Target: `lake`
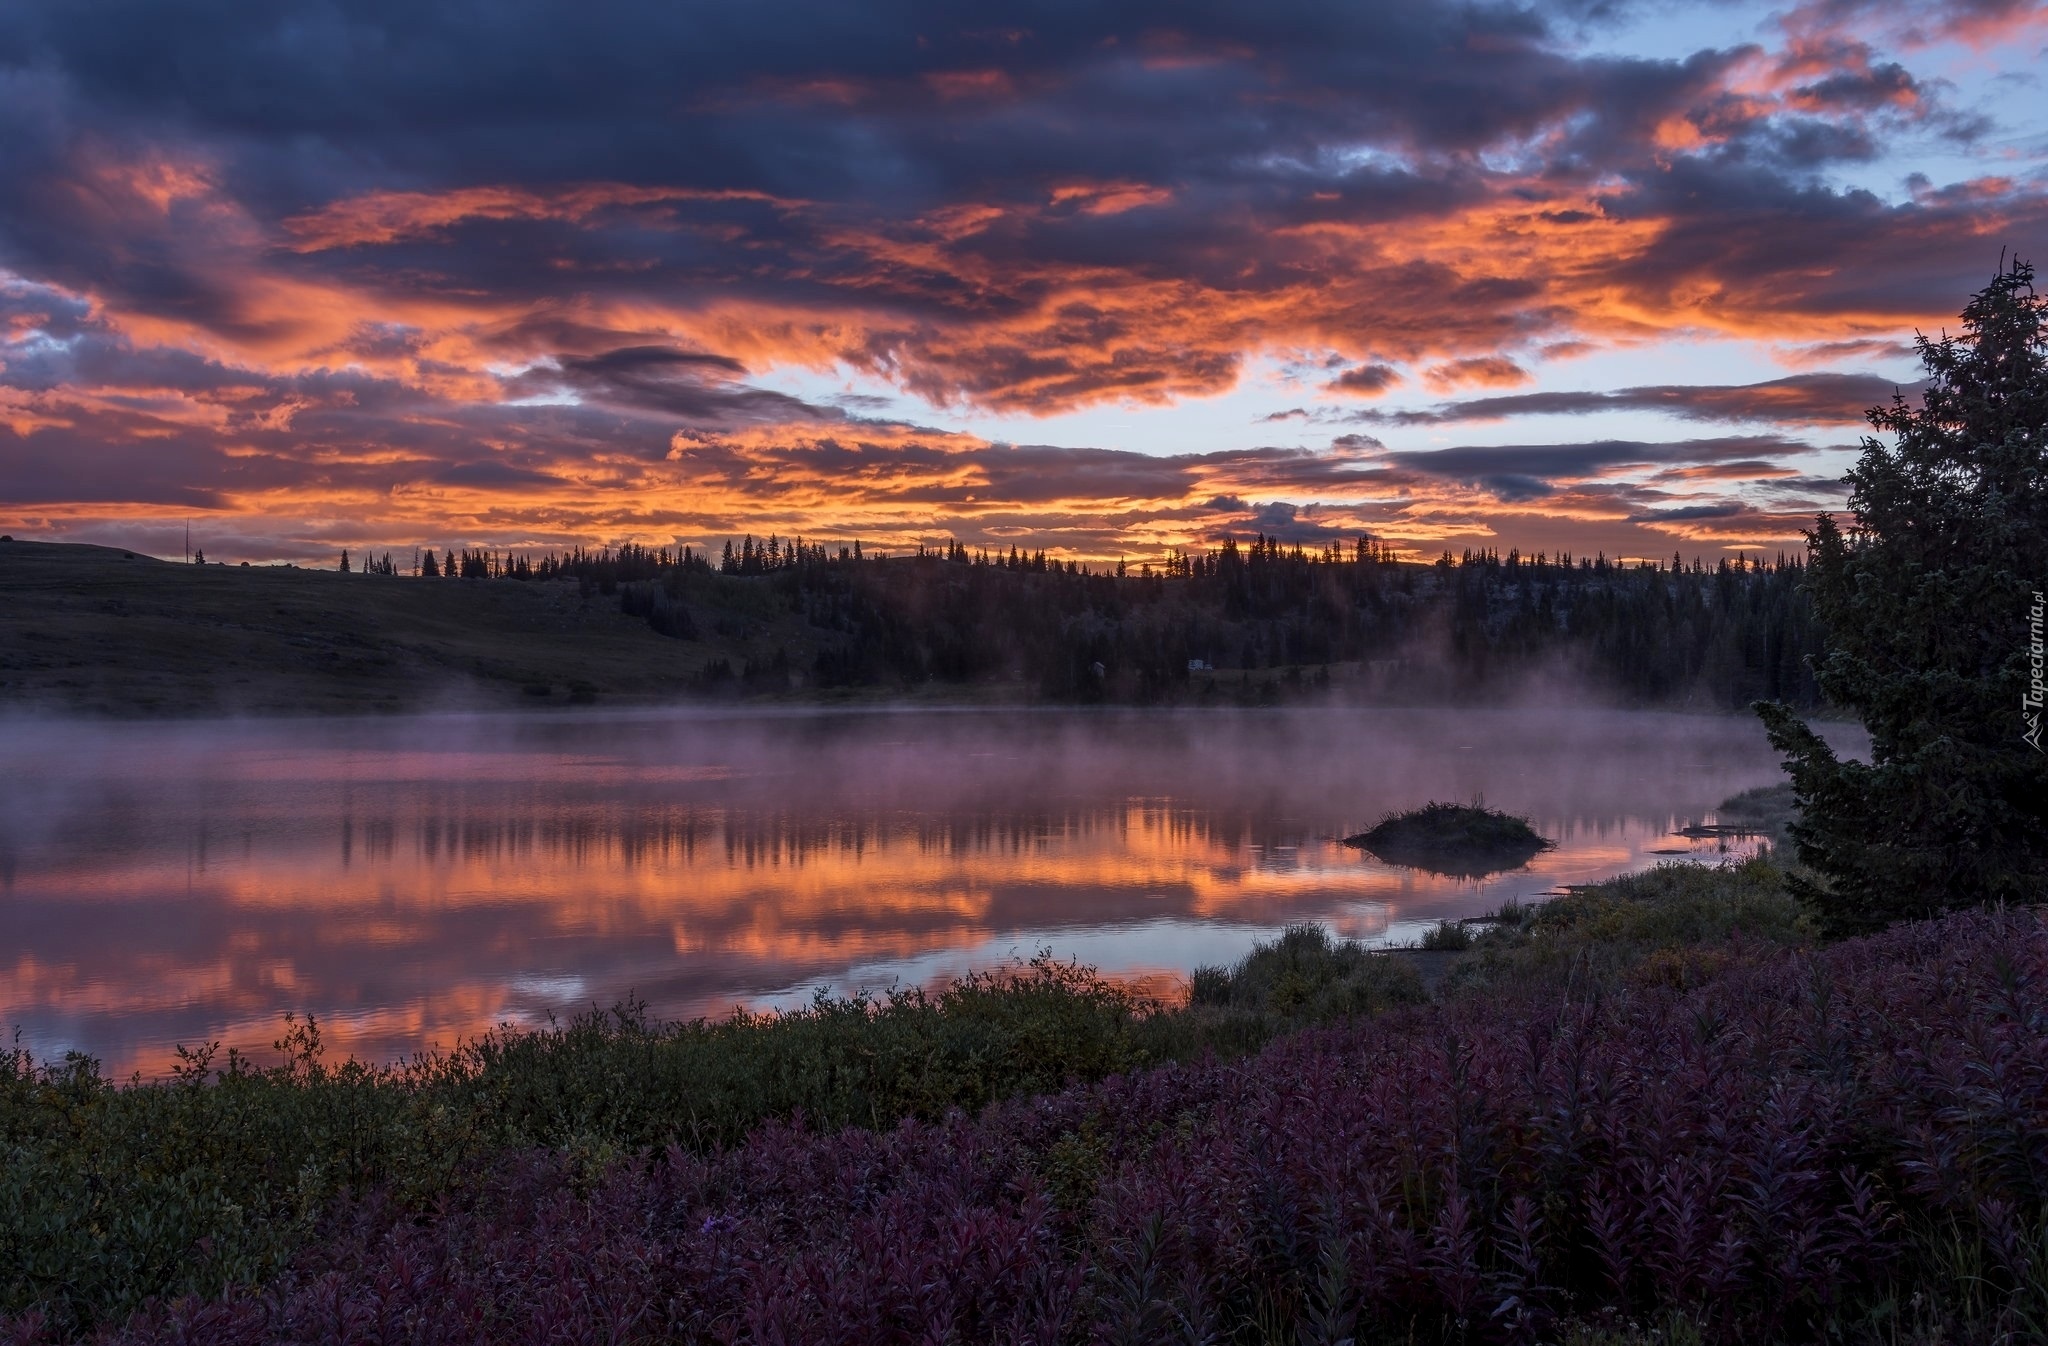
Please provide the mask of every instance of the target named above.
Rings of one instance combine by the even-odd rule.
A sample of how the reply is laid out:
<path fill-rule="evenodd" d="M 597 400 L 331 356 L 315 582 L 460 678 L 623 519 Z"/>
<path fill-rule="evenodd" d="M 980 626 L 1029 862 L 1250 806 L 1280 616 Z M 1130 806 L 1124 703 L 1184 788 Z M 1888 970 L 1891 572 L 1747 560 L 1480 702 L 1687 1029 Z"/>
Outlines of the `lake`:
<path fill-rule="evenodd" d="M 40 1056 L 81 1049 L 119 1072 L 161 1073 L 175 1044 L 220 1039 L 266 1059 L 286 1010 L 318 1014 L 331 1049 L 386 1061 L 504 1023 L 533 1024 L 635 994 L 663 1018 L 801 1002 L 816 991 L 926 984 L 1049 949 L 1170 996 L 1192 965 L 1229 962 L 1294 921 L 1318 921 L 1369 943 L 1413 942 L 1429 924 L 1673 858 L 1723 859 L 1721 843 L 1674 836 L 1734 792 L 1779 779 L 1758 724 L 1742 718 L 1542 708 L 1505 710 L 666 712 L 128 724 L 15 719 L 0 723 L 0 1019 Z M 1383 864 L 1339 840 L 1395 810 L 1436 799 L 1476 800 L 1526 816 L 1558 846 L 1519 871 L 1463 880 Z"/>

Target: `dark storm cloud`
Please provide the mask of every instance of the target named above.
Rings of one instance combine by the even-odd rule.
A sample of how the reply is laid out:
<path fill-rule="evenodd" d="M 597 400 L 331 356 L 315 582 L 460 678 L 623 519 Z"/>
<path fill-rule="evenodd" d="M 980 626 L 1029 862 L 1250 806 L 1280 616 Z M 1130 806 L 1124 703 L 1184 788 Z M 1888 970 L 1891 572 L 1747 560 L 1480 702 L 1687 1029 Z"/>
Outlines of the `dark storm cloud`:
<path fill-rule="evenodd" d="M 1383 460 L 1397 470 L 1509 492 L 1502 498 L 1528 498 L 1548 491 L 1550 479 L 1584 478 L 1625 468 L 1749 459 L 1773 460 L 1814 451 L 1812 445 L 1773 436 L 1738 436 L 1657 443 L 1615 440 L 1570 444 L 1479 446 L 1384 453 Z"/>
<path fill-rule="evenodd" d="M 562 355 L 507 382 L 514 397 L 559 393 L 574 394 L 580 401 L 672 417 L 682 426 L 697 427 L 837 419 L 841 413 L 813 406 L 787 394 L 746 386 L 735 381 L 747 371 L 740 362 L 727 356 L 648 345 L 617 348 L 588 356 Z"/>
<path fill-rule="evenodd" d="M 1548 192 L 1623 181 L 1597 211 L 1578 201 L 1540 214 L 1559 230 L 1648 210 L 1699 211 L 1702 199 L 1652 143 L 1674 119 L 1692 118 L 1722 174 L 1749 172 L 1775 197 L 1781 230 L 1837 207 L 1834 193 L 1796 194 L 1812 167 L 1875 152 L 1866 114 L 1921 92 L 1897 62 L 1816 75 L 1800 87 L 1808 113 L 1759 113 L 1721 88 L 1747 48 L 1652 60 L 1575 52 L 1549 9 L 1291 0 L 1203 11 L 1150 0 L 1077 8 L 1005 4 L 962 22 L 955 7 L 899 1 L 847 9 L 804 0 L 758 5 L 620 3 L 576 11 L 530 2 L 478 10 L 364 1 L 316 7 L 36 2 L 8 7 L 0 34 L 0 263 L 109 296 L 124 307 L 250 342 L 277 341 L 303 315 L 252 293 L 234 255 L 254 248 L 280 270 L 373 299 L 546 306 L 596 296 L 693 308 L 717 296 L 796 311 L 824 327 L 856 308 L 868 330 L 829 352 L 890 374 L 930 399 L 1053 406 L 1109 395 L 1167 398 L 1229 384 L 1248 336 L 1226 301 L 1304 285 L 1329 265 L 1306 230 L 1409 225 L 1484 204 L 1503 184 L 1474 154 L 1521 154 L 1545 132 L 1562 133 L 1548 163 L 1527 165 Z M 1414 263 L 1359 278 L 1364 292 L 1306 320 L 1384 327 L 1396 345 L 1497 344 L 1566 323 L 1571 303 L 1541 276 L 1459 276 Z M 1199 287 L 1215 301 L 1182 342 L 1157 341 L 1153 306 L 1069 304 L 1015 336 L 1003 324 L 1037 312 L 1078 273 L 1106 269 L 1128 284 Z M 688 386 L 626 389 L 642 407 L 695 396 Z M 1434 306 L 1440 335 L 1401 331 L 1417 303 Z M 1338 383 L 1370 392 L 1372 365 Z"/>
<path fill-rule="evenodd" d="M 282 203 L 324 199 L 334 179 L 354 188 L 342 146 L 418 178 L 558 179 L 679 180 L 808 196 L 878 188 L 913 193 L 932 185 L 930 169 L 845 153 L 880 123 L 908 127 L 936 107 L 962 110 L 970 140 L 941 162 L 955 175 L 1026 166 L 973 163 L 977 150 L 1062 134 L 1052 128 L 1004 125 L 1015 102 L 1052 93 L 1081 110 L 1123 112 L 1119 121 L 1076 126 L 1062 136 L 1073 148 L 1095 142 L 1094 167 L 1127 169 L 1140 115 L 1185 145 L 1196 138 L 1268 149 L 1276 129 L 1392 131 L 1434 148 L 1471 150 L 1603 94 L 1639 103 L 1644 62 L 1588 66 L 1556 52 L 1548 22 L 1536 9 L 1307 1 L 1201 11 L 1153 0 L 1073 8 L 1013 3 L 979 7 L 967 22 L 955 6 L 897 0 L 848 8 L 803 0 L 742 6 L 650 1 L 584 7 L 569 21 L 558 6 L 529 0 L 476 8 L 366 2 L 253 10 L 227 2 L 166 7 L 146 0 L 80 5 L 26 0 L 0 25 L 0 57 L 27 71 L 51 72 L 110 120 L 170 114 L 180 129 L 274 145 L 268 185 Z M 1198 132 L 1182 98 L 1198 91 L 1226 100 L 1271 87 L 1244 55 L 1278 60 L 1309 88 L 1372 87 L 1374 96 L 1345 107 L 1238 111 Z M 681 107 L 706 133 L 681 144 L 667 134 Z M 287 144 L 312 150 L 295 171 L 283 161 Z M 21 98 L 48 101 L 55 92 L 31 88 Z"/>
<path fill-rule="evenodd" d="M 1401 381 L 1399 372 L 1387 364 L 1369 364 L 1341 372 L 1328 386 L 1335 391 L 1373 396 L 1383 393 Z"/>
<path fill-rule="evenodd" d="M 1790 353 L 1788 359 L 1797 364 L 1814 364 L 1854 357 L 1863 357 L 1875 359 L 1902 359 L 1914 355 L 1914 347 L 1911 343 L 1895 340 L 1867 338 L 1818 343 Z"/>
<path fill-rule="evenodd" d="M 1609 198 L 1608 209 L 1619 218 L 1658 222 L 1660 230 L 1654 242 L 1628 258 L 1617 258 L 1610 274 L 1648 301 L 1667 302 L 1688 286 L 1711 286 L 1711 296 L 1697 302 L 1703 315 L 1724 317 L 1738 331 L 1748 325 L 1747 313 L 1776 313 L 1780 321 L 1826 315 L 1852 319 L 1907 312 L 1942 314 L 1987 280 L 1998 258 L 1984 247 L 1988 220 L 1997 222 L 1992 236 L 2022 244 L 2048 235 L 2048 195 L 2011 183 L 1990 184 L 1954 198 L 1925 197 L 1911 206 L 1891 206 L 1867 191 L 1831 189 L 1750 164 L 1686 157 L 1660 172 L 1634 175 L 1634 190 Z M 1758 322 L 1756 336 L 1773 336 L 1771 324 Z"/>
<path fill-rule="evenodd" d="M 1914 395 L 1923 385 L 1916 383 L 1901 384 L 1873 376 L 1816 372 L 1746 385 L 1653 385 L 1609 391 L 1564 391 L 1496 396 L 1449 403 L 1430 409 L 1401 411 L 1370 410 L 1345 413 L 1346 420 L 1402 425 L 1436 424 L 1500 419 L 1526 415 L 1575 414 L 1630 410 L 1658 411 L 1693 421 L 1771 421 L 1795 424 L 1846 424 L 1862 422 L 1869 408 L 1888 405 L 1895 394 Z"/>
<path fill-rule="evenodd" d="M 1309 1 L 1204 8 L 1153 0 L 1058 6 L 641 0 L 565 9 L 536 0 L 467 7 L 357 0 L 252 7 L 223 0 L 16 0 L 0 22 L 0 499 L 293 509 L 326 522 L 380 501 L 425 518 L 454 500 L 494 536 L 598 537 L 771 519 L 781 528 L 864 507 L 902 533 L 939 517 L 1019 539 L 1035 528 L 1102 548 L 1123 527 L 1262 527 L 1295 539 L 1350 525 L 1309 503 L 1413 492 L 1417 517 L 1471 498 L 1620 515 L 1668 508 L 1642 484 L 1593 479 L 1639 467 L 1702 491 L 1777 473 L 1806 446 L 1771 438 L 1388 453 L 1370 437 L 1199 455 L 988 443 L 885 421 L 875 388 L 1018 415 L 1113 402 L 1141 407 L 1226 391 L 1262 355 L 1337 394 L 1380 395 L 1410 374 L 1431 387 L 1512 387 L 1557 354 L 1701 331 L 1773 344 L 1797 365 L 1871 354 L 1982 283 L 2000 244 L 2048 236 L 2042 182 L 2022 177 L 1912 183 L 1900 201 L 1829 184 L 1832 168 L 1880 159 L 1899 136 L 1976 134 L 1921 66 L 1920 43 L 1942 34 L 1980 42 L 2026 19 L 2015 3 L 1802 4 L 1756 40 L 1653 59 L 1597 52 L 1602 6 Z M 1556 412 L 1659 410 L 1697 421 L 1844 425 L 1890 394 L 1882 380 L 1821 371 L 1763 384 L 1490 396 L 1357 420 L 1423 424 Z"/>
<path fill-rule="evenodd" d="M 864 499 L 880 504 L 968 505 L 978 500 L 1037 510 L 1057 503 L 1179 500 L 1204 481 L 1220 475 L 1252 483 L 1306 485 L 1320 475 L 1326 485 L 1336 474 L 1316 472 L 1319 455 L 1306 450 L 1264 449 L 1164 456 L 1089 447 L 993 444 L 963 447 L 947 443 L 945 437 L 867 438 L 855 432 L 790 436 L 767 443 L 735 441 L 713 435 L 678 449 L 674 456 L 695 482 L 747 489 L 760 497 L 775 492 L 808 492 L 861 482 Z M 1220 497 L 1209 502 L 1214 508 L 1242 508 L 1242 502 Z"/>
<path fill-rule="evenodd" d="M 563 484 L 560 479 L 550 474 L 499 462 L 481 461 L 451 466 L 434 471 L 429 479 L 439 484 L 500 489 L 510 488 L 514 489 L 559 486 Z"/>
<path fill-rule="evenodd" d="M 1916 100 L 1922 96 L 1922 86 L 1905 67 L 1895 62 L 1886 62 L 1864 69 L 1840 71 L 1794 90 L 1801 100 L 1814 105 L 1866 109 Z"/>
<path fill-rule="evenodd" d="M 51 340 L 40 323 L 29 339 L 0 343 L 0 401 L 11 395 L 16 423 L 0 418 L 0 500 L 15 505 L 100 502 L 208 509 L 227 508 L 233 495 L 332 491 L 383 495 L 415 487 L 462 486 L 519 496 L 561 485 L 553 464 L 609 456 L 658 461 L 668 449 L 676 418 L 622 413 L 600 405 L 521 406 L 440 399 L 397 380 L 349 370 L 275 374 L 231 366 L 178 348 L 136 347 L 92 317 L 76 314 L 64 340 Z M 16 290 L 0 294 L 0 323 L 11 325 L 40 298 Z M 720 422 L 740 420 L 714 400 Z"/>
<path fill-rule="evenodd" d="M 17 506 L 107 507 L 109 515 L 206 510 L 210 553 L 234 543 L 246 554 L 307 556 L 374 536 L 553 547 L 617 525 L 618 513 L 593 490 L 633 499 L 632 526 L 704 545 L 743 532 L 905 539 L 956 536 L 977 546 L 1062 546 L 1090 556 L 1129 554 L 1133 537 L 1211 542 L 1257 532 L 1310 546 L 1409 519 L 1471 521 L 1480 501 L 1510 507 L 1539 502 L 1549 518 L 1616 519 L 1719 502 L 1675 496 L 1617 475 L 1642 467 L 1689 487 L 1738 484 L 1711 470 L 1722 465 L 1771 474 L 1806 445 L 1764 436 L 1664 444 L 1605 443 L 1391 453 L 1369 435 L 1345 435 L 1327 449 L 1273 446 L 1165 456 L 1102 448 L 994 444 L 909 426 L 874 423 L 749 424 L 670 435 L 668 416 L 621 413 L 596 404 L 482 405 L 434 401 L 399 383 L 363 374 L 264 379 L 175 352 L 125 350 L 116 336 L 87 330 L 71 349 L 103 376 L 91 400 L 60 385 L 28 396 L 28 424 L 0 427 L 1 497 Z M 592 359 L 592 372 L 689 371 L 736 379 L 734 361 L 691 353 L 612 350 Z M 317 503 L 291 546 L 236 524 L 238 502 L 270 500 L 269 518 L 300 498 Z M 1787 536 L 1793 526 L 1752 511 L 1727 524 L 1744 536 Z M 1804 483 L 1778 495 L 1795 514 L 1819 499 Z M 354 501 L 344 519 L 317 504 L 338 495 Z M 445 494 L 466 502 L 451 519 L 448 504 L 419 512 Z M 185 391 L 176 399 L 155 391 L 174 381 Z M 1671 527 L 1691 527 L 1689 515 L 1671 514 Z"/>
<path fill-rule="evenodd" d="M 1331 543 L 1350 543 L 1361 531 L 1355 523 L 1343 517 L 1327 517 L 1327 512 L 1315 506 L 1300 506 L 1285 502 L 1250 503 L 1236 500 L 1232 517 L 1212 528 L 1206 537 L 1213 542 L 1242 538 L 1251 532 L 1285 544 L 1317 547 Z"/>

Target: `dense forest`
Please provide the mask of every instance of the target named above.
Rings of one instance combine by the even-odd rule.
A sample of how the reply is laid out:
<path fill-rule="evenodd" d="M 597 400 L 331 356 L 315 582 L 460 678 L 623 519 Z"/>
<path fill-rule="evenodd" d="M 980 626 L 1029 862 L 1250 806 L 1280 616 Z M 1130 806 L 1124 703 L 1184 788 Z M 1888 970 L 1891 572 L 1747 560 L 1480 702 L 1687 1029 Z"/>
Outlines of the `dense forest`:
<path fill-rule="evenodd" d="M 779 692 L 796 689 L 1009 683 L 1060 701 L 1184 702 L 1210 699 L 1272 701 L 1331 691 L 1416 701 L 1503 695 L 1533 678 L 1572 679 L 1630 703 L 1736 709 L 1760 697 L 1810 707 L 1818 698 L 1807 660 L 1820 649 L 1799 560 L 1655 563 L 1479 551 L 1426 563 L 1400 560 L 1373 539 L 1311 551 L 1261 536 L 1153 564 L 1092 567 L 1032 552 L 974 553 L 957 543 L 895 557 L 750 536 L 721 555 L 634 546 L 531 557 L 473 551 L 424 554 L 414 569 L 423 577 L 579 583 L 587 598 L 613 601 L 663 635 L 690 642 L 708 628 L 748 649 L 739 666 L 715 658 L 697 676 L 705 690 Z M 819 637 L 808 657 L 757 640 L 745 614 L 766 605 L 802 616 Z"/>

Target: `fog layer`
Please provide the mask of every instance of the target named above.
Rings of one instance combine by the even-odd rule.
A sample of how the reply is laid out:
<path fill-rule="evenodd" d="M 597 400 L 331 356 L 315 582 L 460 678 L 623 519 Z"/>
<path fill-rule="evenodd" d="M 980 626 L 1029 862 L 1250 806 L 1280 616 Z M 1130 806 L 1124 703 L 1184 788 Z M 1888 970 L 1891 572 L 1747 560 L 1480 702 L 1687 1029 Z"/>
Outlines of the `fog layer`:
<path fill-rule="evenodd" d="M 995 712 L 722 715 L 675 713 L 150 724 L 21 720 L 0 724 L 0 921 L 14 934 L 0 960 L 0 1020 L 40 1052 L 87 1049 L 119 1068 L 159 1069 L 177 1041 L 267 1045 L 285 1009 L 320 1013 L 339 1047 L 379 1059 L 636 992 L 671 1016 L 942 975 L 1048 947 L 1126 975 L 1160 977 L 1231 956 L 1290 920 L 1319 919 L 1366 938 L 1402 939 L 1439 916 L 1464 915 L 1697 848 L 1671 835 L 1734 792 L 1778 778 L 1762 733 L 1747 719 L 1551 709 L 1525 711 Z M 1463 882 L 1381 864 L 1336 842 L 1388 812 L 1435 799 L 1479 800 L 1529 817 L 1560 845 L 1520 872 Z"/>

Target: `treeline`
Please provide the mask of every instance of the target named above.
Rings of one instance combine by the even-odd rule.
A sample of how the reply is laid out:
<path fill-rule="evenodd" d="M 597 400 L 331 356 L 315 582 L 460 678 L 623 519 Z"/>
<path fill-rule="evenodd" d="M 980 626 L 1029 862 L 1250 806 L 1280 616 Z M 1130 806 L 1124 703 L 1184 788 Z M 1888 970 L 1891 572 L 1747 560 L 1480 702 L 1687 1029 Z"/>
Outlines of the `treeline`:
<path fill-rule="evenodd" d="M 709 566 L 687 546 L 679 551 L 647 548 L 629 544 L 621 548 L 590 551 L 580 548 L 559 555 L 551 553 L 535 558 L 510 552 L 450 548 L 440 556 L 431 547 L 418 555 L 413 574 L 426 578 L 503 579 L 542 581 L 571 578 L 595 581 L 601 579 L 608 594 L 622 581 L 653 580 L 677 570 L 709 571 Z M 343 552 L 340 570 L 349 570 L 348 554 Z"/>
<path fill-rule="evenodd" d="M 748 627 L 719 615 L 737 603 L 758 608 L 762 596 L 808 622 L 817 652 L 799 660 L 784 645 L 747 650 L 738 669 L 721 657 L 699 674 L 703 684 L 753 690 L 1019 682 L 1052 699 L 1078 701 L 1276 700 L 1344 682 L 1373 695 L 1428 699 L 1495 695 L 1534 675 L 1585 679 L 1633 703 L 1735 708 L 1761 698 L 1812 706 L 1818 699 L 1806 658 L 1820 649 L 1799 559 L 1612 563 L 1606 557 L 1469 551 L 1425 564 L 1402 560 L 1372 538 L 1312 550 L 1260 536 L 1151 563 L 1091 566 L 1038 552 L 972 550 L 957 542 L 900 556 L 772 538 L 728 543 L 717 561 L 692 549 L 608 548 L 531 557 L 475 551 L 424 554 L 422 575 L 576 581 L 672 638 L 697 639 L 703 626 L 743 638 Z"/>

